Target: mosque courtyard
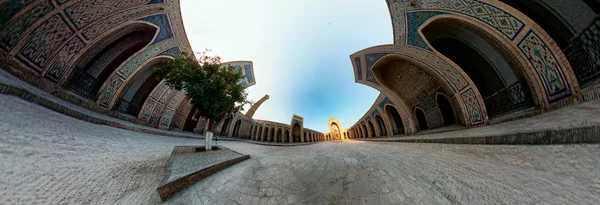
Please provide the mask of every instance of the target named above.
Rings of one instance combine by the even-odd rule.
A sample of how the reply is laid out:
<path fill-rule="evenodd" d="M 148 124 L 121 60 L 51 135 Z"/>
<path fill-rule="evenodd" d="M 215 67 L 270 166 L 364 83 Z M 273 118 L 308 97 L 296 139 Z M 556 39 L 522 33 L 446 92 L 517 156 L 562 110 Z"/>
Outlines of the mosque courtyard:
<path fill-rule="evenodd" d="M 217 143 L 238 152 L 251 155 L 251 159 L 244 161 L 208 177 L 162 203 L 156 191 L 165 170 L 166 163 L 173 146 L 203 144 L 203 140 L 157 136 L 89 123 L 72 118 L 12 96 L 0 95 L 1 106 L 0 131 L 2 135 L 0 158 L 4 174 L 0 175 L 0 201 L 4 204 L 252 204 L 596 204 L 600 199 L 600 145 L 593 144 L 527 146 L 523 145 L 467 145 L 367 142 L 350 140 L 345 142 L 322 142 L 310 145 L 287 147 L 268 146 L 232 141 Z"/>

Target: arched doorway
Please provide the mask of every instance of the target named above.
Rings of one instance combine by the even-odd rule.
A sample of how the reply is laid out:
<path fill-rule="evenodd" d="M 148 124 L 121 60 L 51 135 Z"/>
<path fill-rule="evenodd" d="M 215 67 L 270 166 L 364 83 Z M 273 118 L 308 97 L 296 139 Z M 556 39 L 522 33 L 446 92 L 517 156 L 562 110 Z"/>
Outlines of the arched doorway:
<path fill-rule="evenodd" d="M 405 132 L 403 122 L 396 108 L 390 105 L 386 105 L 385 108 L 385 112 L 389 121 L 392 125 L 393 133 L 395 135 L 400 135 L 405 134 Z"/>
<path fill-rule="evenodd" d="M 341 130 L 340 126 L 335 122 L 332 122 L 331 127 L 332 132 L 331 135 L 331 139 L 334 140 L 341 140 L 342 137 Z"/>
<path fill-rule="evenodd" d="M 288 141 L 290 134 L 289 130 L 286 129 L 284 133 L 284 137 L 283 135 L 284 140 L 281 142 L 290 142 Z"/>
<path fill-rule="evenodd" d="M 450 102 L 444 95 L 438 93 L 436 98 L 438 108 L 439 108 L 442 115 L 443 123 L 445 125 L 449 125 L 456 124 L 456 119 L 454 111 Z"/>
<path fill-rule="evenodd" d="M 419 126 L 419 128 L 421 131 L 426 130 L 428 129 L 428 125 L 426 117 L 423 111 L 419 108 L 415 108 L 415 115 L 417 119 Z"/>
<path fill-rule="evenodd" d="M 261 141 L 267 141 L 268 143 L 269 139 L 269 132 L 271 128 L 267 126 L 267 128 L 266 126 L 263 134 L 263 140 Z"/>
<path fill-rule="evenodd" d="M 282 133 L 282 129 L 278 129 L 277 132 L 277 136 L 278 142 L 283 143 L 287 142 L 286 141 L 285 138 Z"/>
<path fill-rule="evenodd" d="M 241 119 L 237 120 L 234 126 L 233 135 L 234 138 L 238 138 L 239 137 L 239 133 L 241 125 Z"/>
<path fill-rule="evenodd" d="M 66 84 L 69 89 L 82 96 L 91 99 L 95 101 L 100 88 L 116 68 L 136 53 L 151 43 L 157 31 L 156 27 L 143 23 L 134 23 L 117 31 L 113 34 L 121 36 L 117 38 L 107 38 L 95 45 L 107 45 L 103 48 L 99 49 L 90 49 L 77 61 L 76 66 L 69 76 Z M 123 32 L 124 30 L 130 32 Z"/>
<path fill-rule="evenodd" d="M 231 118 L 229 117 L 225 119 L 222 125 L 220 135 L 223 136 L 227 136 L 228 134 L 228 130 L 231 122 Z"/>
<path fill-rule="evenodd" d="M 362 138 L 367 138 L 368 136 L 368 132 L 367 125 L 363 122 L 361 126 L 363 132 L 362 134 Z"/>
<path fill-rule="evenodd" d="M 380 134 L 380 136 L 387 136 L 387 133 L 386 126 L 383 120 L 380 115 L 375 115 L 375 118 L 379 128 Z"/>
<path fill-rule="evenodd" d="M 271 128 L 270 131 L 270 137 L 269 141 L 272 142 L 276 142 L 275 129 L 277 128 Z"/>
<path fill-rule="evenodd" d="M 154 68 L 162 65 L 166 60 L 171 59 L 168 57 L 159 57 L 154 59 L 149 62 L 134 75 L 125 87 L 125 90 L 120 96 L 115 107 L 116 111 L 138 117 L 140 110 L 147 98 L 155 87 L 159 84 L 160 80 L 153 74 Z"/>
<path fill-rule="evenodd" d="M 484 101 L 489 116 L 491 117 L 506 113 L 520 109 L 533 106 L 534 102 L 528 86 L 525 76 L 521 73 L 522 67 L 511 52 L 504 48 L 500 48 L 501 44 L 478 29 L 471 25 L 457 20 L 437 20 L 427 25 L 422 31 L 429 42 L 437 51 L 451 60 L 459 66 L 471 79 L 479 91 Z"/>
<path fill-rule="evenodd" d="M 370 121 L 372 120 L 368 120 L 367 122 L 369 131 L 369 137 L 376 137 L 375 132 L 375 130 L 372 122 Z"/>
<path fill-rule="evenodd" d="M 300 125 L 297 123 L 295 123 L 292 128 L 293 142 L 301 142 L 302 132 Z"/>

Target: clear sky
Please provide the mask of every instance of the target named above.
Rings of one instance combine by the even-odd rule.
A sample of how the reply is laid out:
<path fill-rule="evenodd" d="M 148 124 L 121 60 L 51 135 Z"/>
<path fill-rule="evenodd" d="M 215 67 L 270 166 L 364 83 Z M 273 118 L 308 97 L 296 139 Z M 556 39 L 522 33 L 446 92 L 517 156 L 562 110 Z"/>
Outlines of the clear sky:
<path fill-rule="evenodd" d="M 365 85 L 355 83 L 349 55 L 365 48 L 377 45 L 393 43 L 393 33 L 390 17 L 385 0 L 346 0 L 342 1 L 328 0 L 306 0 L 302 1 L 270 0 L 181 0 L 181 7 L 185 28 L 193 50 L 201 51 L 207 48 L 213 49 L 211 54 L 221 56 L 223 61 L 246 60 L 253 61 L 257 85 L 248 88 L 249 98 L 256 102 L 266 94 L 270 94 L 270 99 L 265 102 L 254 115 L 255 119 L 269 120 L 289 124 L 293 113 L 304 117 L 304 126 L 322 132 L 328 132 L 327 119 L 337 116 L 344 129 L 350 127 L 370 108 L 380 92 Z"/>

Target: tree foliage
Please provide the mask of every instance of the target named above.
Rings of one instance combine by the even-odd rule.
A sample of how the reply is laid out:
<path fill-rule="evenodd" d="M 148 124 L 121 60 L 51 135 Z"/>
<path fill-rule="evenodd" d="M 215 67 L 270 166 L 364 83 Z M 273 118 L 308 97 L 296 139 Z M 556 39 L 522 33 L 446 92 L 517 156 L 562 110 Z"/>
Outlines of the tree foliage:
<path fill-rule="evenodd" d="M 209 119 L 209 130 L 212 129 L 212 123 L 217 122 L 225 116 L 243 110 L 243 106 L 250 103 L 247 99 L 247 94 L 245 85 L 238 83 L 239 79 L 243 78 L 241 71 L 229 66 L 222 66 L 220 56 L 211 56 L 207 55 L 208 50 L 198 54 L 197 60 L 191 57 L 185 57 L 186 55 L 169 60 L 154 70 L 154 74 L 160 79 L 164 79 L 167 85 L 177 90 L 185 91 L 188 97 L 192 100 L 193 110 L 198 109 L 201 117 Z"/>

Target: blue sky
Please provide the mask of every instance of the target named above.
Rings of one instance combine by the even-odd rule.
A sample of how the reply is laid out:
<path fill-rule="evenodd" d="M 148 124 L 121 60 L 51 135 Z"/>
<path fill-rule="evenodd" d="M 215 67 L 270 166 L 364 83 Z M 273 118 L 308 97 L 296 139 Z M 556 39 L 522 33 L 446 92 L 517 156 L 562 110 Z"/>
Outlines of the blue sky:
<path fill-rule="evenodd" d="M 269 120 L 289 124 L 293 113 L 304 117 L 304 126 L 322 132 L 328 132 L 326 121 L 332 117 L 337 117 L 344 128 L 351 127 L 370 107 L 380 92 L 367 86 L 355 83 L 349 54 L 376 45 L 393 43 L 393 31 L 387 6 L 384 0 L 350 0 L 340 1 L 306 0 L 302 1 L 256 0 L 251 1 L 243 0 L 181 0 L 183 20 L 190 43 L 195 51 L 201 51 L 207 48 L 213 49 L 211 54 L 221 56 L 223 61 L 246 60 L 253 61 L 257 85 L 248 88 L 249 98 L 255 102 L 268 93 L 270 97 L 253 116 L 257 119 Z"/>

